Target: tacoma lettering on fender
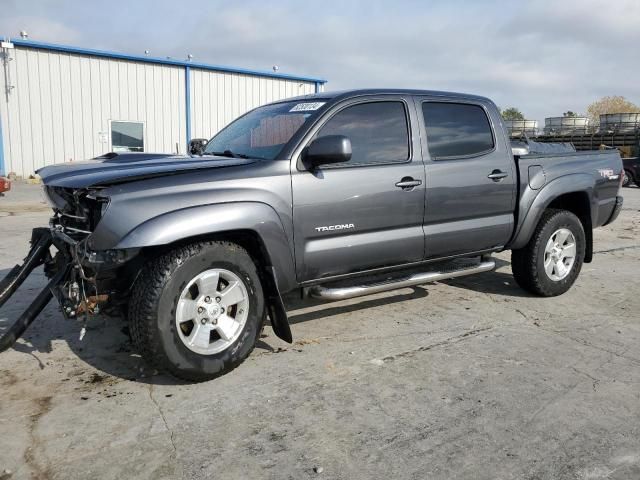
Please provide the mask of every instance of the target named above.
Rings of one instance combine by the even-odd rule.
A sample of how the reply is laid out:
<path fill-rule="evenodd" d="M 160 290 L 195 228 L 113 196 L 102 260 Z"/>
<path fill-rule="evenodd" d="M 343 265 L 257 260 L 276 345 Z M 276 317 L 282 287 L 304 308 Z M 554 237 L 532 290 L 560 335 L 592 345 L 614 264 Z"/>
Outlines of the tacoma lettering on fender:
<path fill-rule="evenodd" d="M 396 90 L 360 90 L 333 94 L 321 93 L 261 106 L 239 118 L 208 141 L 200 155 L 186 156 L 140 153 L 111 153 L 88 161 L 47 167 L 38 171 L 53 212 L 49 227 L 33 230 L 30 254 L 0 282 L 0 307 L 36 266 L 43 265 L 50 282 L 0 339 L 0 351 L 11 347 L 54 295 L 67 319 L 101 313 L 127 316 L 135 348 L 152 364 L 179 377 L 199 381 L 228 372 L 249 356 L 268 316 L 277 336 L 291 343 L 292 336 L 281 294 L 297 289 L 317 298 L 337 300 L 494 269 L 491 253 L 512 250 L 512 270 L 519 286 L 542 297 L 562 294 L 575 283 L 583 263 L 593 259 L 592 230 L 615 220 L 621 208 L 620 186 L 624 175 L 618 151 L 535 153 L 535 148 L 512 148 L 495 104 L 483 97 L 430 91 Z"/>

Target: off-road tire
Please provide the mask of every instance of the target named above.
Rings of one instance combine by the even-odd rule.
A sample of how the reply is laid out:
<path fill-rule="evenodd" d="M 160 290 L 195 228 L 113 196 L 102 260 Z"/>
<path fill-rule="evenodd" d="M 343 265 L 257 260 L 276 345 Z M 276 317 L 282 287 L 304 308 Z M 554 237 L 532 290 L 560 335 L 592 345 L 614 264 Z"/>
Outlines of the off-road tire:
<path fill-rule="evenodd" d="M 584 260 L 586 243 L 584 229 L 578 217 L 569 211 L 556 209 L 547 209 L 543 214 L 530 240 L 526 246 L 520 249 L 512 250 L 511 259 L 513 275 L 519 286 L 528 291 L 537 295 L 548 297 L 560 295 L 566 292 L 573 285 L 579 274 Z M 576 242 L 576 257 L 570 273 L 563 280 L 553 281 L 546 273 L 544 267 L 544 257 L 546 244 L 553 233 L 562 228 L 568 228 L 572 233 Z"/>
<path fill-rule="evenodd" d="M 148 262 L 143 269 L 134 286 L 129 307 L 129 318 L 131 335 L 134 345 L 143 358 L 155 368 L 182 379 L 196 382 L 209 380 L 231 371 L 249 356 L 254 347 L 264 323 L 265 307 L 262 287 L 256 267 L 247 251 L 237 244 L 221 241 L 205 241 L 178 247 Z M 178 298 L 189 281 L 201 272 L 212 268 L 226 269 L 236 274 L 245 282 L 249 295 L 249 310 L 248 317 L 239 338 L 224 351 L 211 355 L 201 355 L 187 348 L 179 337 L 176 328 L 175 317 Z"/>

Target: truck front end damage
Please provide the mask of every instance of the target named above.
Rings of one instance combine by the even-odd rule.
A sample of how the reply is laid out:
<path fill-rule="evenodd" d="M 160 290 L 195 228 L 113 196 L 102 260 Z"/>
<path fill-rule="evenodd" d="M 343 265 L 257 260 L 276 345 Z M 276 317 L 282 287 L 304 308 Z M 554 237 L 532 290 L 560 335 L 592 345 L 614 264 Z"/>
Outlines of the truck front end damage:
<path fill-rule="evenodd" d="M 137 250 L 119 250 L 91 251 L 88 246 L 88 239 L 108 206 L 108 198 L 100 196 L 100 189 L 73 189 L 60 187 L 44 186 L 44 194 L 54 213 L 50 220 L 48 228 L 36 228 L 32 231 L 31 248 L 23 263 L 14 267 L 0 283 L 0 307 L 7 302 L 34 269 L 42 265 L 49 282 L 28 307 L 0 338 L 0 352 L 10 348 L 22 335 L 52 298 L 56 297 L 63 315 L 69 319 L 85 319 L 101 311 L 117 310 L 125 301 L 126 296 L 113 294 L 129 287 L 131 277 L 123 266 L 138 254 Z M 113 297 L 119 301 L 110 301 Z"/>

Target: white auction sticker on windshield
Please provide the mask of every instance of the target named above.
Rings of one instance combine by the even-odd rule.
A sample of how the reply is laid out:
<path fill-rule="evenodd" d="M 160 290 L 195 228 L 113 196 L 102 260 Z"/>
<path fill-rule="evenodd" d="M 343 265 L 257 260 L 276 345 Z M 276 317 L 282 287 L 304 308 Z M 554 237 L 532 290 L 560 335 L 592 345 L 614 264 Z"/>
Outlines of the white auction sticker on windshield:
<path fill-rule="evenodd" d="M 308 103 L 300 103 L 291 108 L 290 111 L 291 112 L 314 111 L 318 109 L 323 106 L 326 102 L 312 102 Z"/>

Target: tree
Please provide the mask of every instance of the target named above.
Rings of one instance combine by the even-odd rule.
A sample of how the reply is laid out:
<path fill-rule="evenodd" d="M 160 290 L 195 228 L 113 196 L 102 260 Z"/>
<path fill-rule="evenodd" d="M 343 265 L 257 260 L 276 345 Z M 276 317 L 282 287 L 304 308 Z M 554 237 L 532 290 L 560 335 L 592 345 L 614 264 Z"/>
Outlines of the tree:
<path fill-rule="evenodd" d="M 617 113 L 633 113 L 640 112 L 640 107 L 629 101 L 624 96 L 606 96 L 592 103 L 588 106 L 587 111 L 588 115 L 592 122 L 598 123 L 600 114 Z"/>
<path fill-rule="evenodd" d="M 576 117 L 580 116 L 576 113 L 570 110 L 568 111 L 563 113 L 563 116 L 566 117 Z"/>
<path fill-rule="evenodd" d="M 525 117 L 522 112 L 518 109 L 514 107 L 509 107 L 501 112 L 502 117 L 506 120 L 525 120 Z"/>

